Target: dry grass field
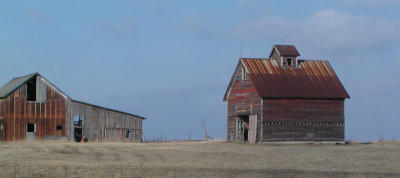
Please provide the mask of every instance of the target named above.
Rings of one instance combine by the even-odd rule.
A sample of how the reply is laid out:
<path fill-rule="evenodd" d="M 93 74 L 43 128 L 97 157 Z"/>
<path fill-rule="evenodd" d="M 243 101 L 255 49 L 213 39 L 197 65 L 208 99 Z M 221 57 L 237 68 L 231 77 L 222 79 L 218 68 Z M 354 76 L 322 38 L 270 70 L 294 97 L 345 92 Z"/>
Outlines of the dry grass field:
<path fill-rule="evenodd" d="M 326 177 L 400 177 L 400 144 L 374 144 L 364 145 L 360 144 L 340 145 L 296 145 L 242 144 L 210 142 L 182 142 L 160 143 L 69 143 L 36 142 L 32 143 L 6 143 L 0 144 L 0 177 L 142 177 L 311 177 L 315 176 Z"/>

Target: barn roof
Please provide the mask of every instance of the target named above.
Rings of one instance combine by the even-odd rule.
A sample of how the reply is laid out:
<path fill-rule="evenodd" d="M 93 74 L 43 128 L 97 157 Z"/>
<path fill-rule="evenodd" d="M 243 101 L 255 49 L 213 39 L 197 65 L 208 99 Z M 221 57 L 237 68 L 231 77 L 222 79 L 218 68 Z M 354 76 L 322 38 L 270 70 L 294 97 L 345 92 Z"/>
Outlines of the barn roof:
<path fill-rule="evenodd" d="M 255 86 L 257 91 L 262 98 L 298 98 L 339 99 L 350 98 L 350 97 L 337 76 L 327 60 L 299 60 L 299 67 L 295 68 L 281 68 L 278 61 L 274 59 L 252 58 L 241 58 L 240 61 L 245 67 L 252 82 Z M 226 101 L 229 90 L 229 86 L 224 98 Z"/>
<path fill-rule="evenodd" d="M 72 99 L 67 95 L 59 89 L 53 84 L 38 73 L 37 72 L 24 76 L 15 78 L 10 81 L 0 88 L 0 99 L 5 98 L 8 96 L 23 85 L 29 81 L 34 77 L 38 75 L 40 76 L 47 81 L 50 85 L 63 94 L 74 102 L 83 103 L 81 104 L 91 105 L 91 106 L 109 110 L 117 112 L 124 114 L 130 115 L 143 119 L 147 119 L 144 117 L 133 114 L 117 110 L 96 105 L 80 101 Z"/>
<path fill-rule="evenodd" d="M 275 48 L 276 49 L 280 55 L 280 56 L 291 57 L 295 57 L 300 56 L 300 53 L 299 53 L 294 45 L 274 45 L 273 48 L 273 50 L 271 50 L 270 59 L 273 52 Z"/>
<path fill-rule="evenodd" d="M 17 89 L 28 81 L 35 76 L 39 74 L 37 73 L 33 73 L 25 76 L 14 78 L 7 83 L 2 87 L 0 89 L 0 98 L 4 98 L 6 97 Z"/>

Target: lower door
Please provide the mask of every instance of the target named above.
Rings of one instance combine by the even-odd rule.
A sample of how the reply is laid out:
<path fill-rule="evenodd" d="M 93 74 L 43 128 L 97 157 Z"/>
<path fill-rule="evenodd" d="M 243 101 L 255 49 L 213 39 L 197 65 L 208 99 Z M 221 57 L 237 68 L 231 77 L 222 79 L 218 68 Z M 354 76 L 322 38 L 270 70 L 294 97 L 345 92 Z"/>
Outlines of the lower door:
<path fill-rule="evenodd" d="M 28 141 L 32 141 L 36 140 L 36 123 L 27 123 L 26 126 L 26 140 Z"/>

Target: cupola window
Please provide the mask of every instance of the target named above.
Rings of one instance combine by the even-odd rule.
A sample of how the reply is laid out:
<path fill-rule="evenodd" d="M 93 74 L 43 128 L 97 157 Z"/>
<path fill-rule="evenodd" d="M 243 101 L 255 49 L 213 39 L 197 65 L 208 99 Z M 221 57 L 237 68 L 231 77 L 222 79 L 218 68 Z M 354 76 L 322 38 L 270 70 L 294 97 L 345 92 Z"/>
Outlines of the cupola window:
<path fill-rule="evenodd" d="M 291 66 L 292 64 L 292 59 L 291 58 L 287 58 L 287 65 Z"/>

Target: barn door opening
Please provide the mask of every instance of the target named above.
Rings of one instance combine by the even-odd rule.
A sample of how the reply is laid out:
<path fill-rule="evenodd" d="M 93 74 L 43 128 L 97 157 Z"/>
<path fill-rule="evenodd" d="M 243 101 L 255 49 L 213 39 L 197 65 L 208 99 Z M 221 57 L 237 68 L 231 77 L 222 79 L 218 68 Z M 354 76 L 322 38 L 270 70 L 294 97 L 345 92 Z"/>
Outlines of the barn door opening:
<path fill-rule="evenodd" d="M 34 141 L 36 138 L 36 123 L 26 123 L 26 140 L 29 141 Z"/>
<path fill-rule="evenodd" d="M 248 138 L 249 134 L 249 116 L 247 115 L 243 116 L 239 116 L 237 119 L 236 126 L 236 140 L 239 141 L 243 141 L 247 142 L 249 137 Z"/>
<path fill-rule="evenodd" d="M 76 115 L 75 117 L 74 115 L 74 139 L 76 142 L 80 142 L 82 139 L 82 134 L 83 120 L 83 116 Z"/>

